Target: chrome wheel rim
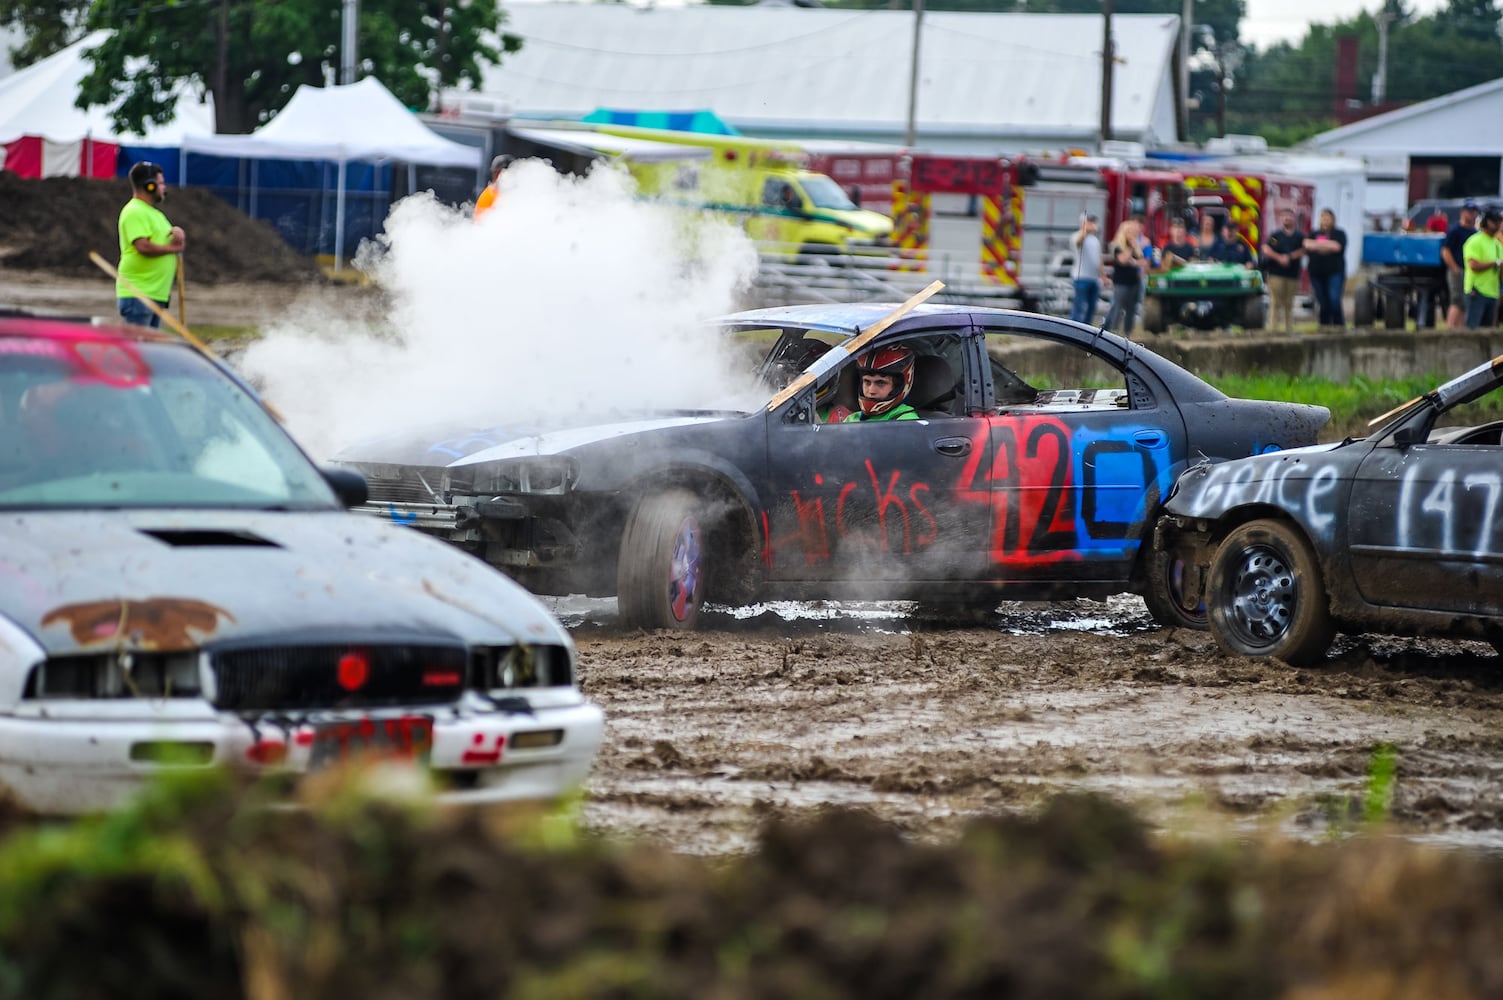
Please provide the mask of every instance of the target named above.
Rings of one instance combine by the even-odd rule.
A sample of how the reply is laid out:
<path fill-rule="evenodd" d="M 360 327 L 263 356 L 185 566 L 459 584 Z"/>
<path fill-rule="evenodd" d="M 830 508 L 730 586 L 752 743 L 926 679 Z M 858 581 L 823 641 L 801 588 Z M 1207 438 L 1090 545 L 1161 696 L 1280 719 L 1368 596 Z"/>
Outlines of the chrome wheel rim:
<path fill-rule="evenodd" d="M 1242 638 L 1251 645 L 1263 647 L 1272 645 L 1286 635 L 1292 624 L 1299 596 L 1296 579 L 1286 560 L 1277 552 L 1267 546 L 1254 546 L 1243 551 L 1230 583 L 1229 620 Z"/>

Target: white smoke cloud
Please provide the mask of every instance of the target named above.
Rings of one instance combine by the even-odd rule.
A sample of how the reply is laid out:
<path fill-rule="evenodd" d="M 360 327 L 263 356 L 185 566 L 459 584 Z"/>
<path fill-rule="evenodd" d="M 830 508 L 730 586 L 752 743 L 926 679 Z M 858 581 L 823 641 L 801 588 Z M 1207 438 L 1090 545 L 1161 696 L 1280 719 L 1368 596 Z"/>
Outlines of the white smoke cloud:
<path fill-rule="evenodd" d="M 631 179 L 621 170 L 595 169 L 587 178 L 562 177 L 541 161 L 522 161 L 506 172 L 498 205 L 478 222 L 424 194 L 395 204 L 386 223 L 385 248 L 365 247 L 357 262 L 384 291 L 384 316 L 294 315 L 275 323 L 245 354 L 239 365 L 283 414 L 292 433 L 320 460 L 351 443 L 424 427 L 535 416 L 607 415 L 652 406 L 725 406 L 749 391 L 723 339 L 708 335 L 702 320 L 732 310 L 756 268 L 755 246 L 732 226 L 633 198 Z"/>

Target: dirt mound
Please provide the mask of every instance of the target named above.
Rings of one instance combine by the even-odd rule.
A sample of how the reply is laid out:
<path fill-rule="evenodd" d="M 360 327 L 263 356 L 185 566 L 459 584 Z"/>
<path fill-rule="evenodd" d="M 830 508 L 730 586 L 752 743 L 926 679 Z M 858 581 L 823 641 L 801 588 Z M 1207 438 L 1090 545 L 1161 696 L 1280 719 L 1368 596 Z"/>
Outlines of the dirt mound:
<path fill-rule="evenodd" d="M 552 817 L 512 809 L 431 815 L 358 800 L 343 781 L 306 796 L 310 812 L 266 810 L 256 789 L 195 787 L 62 830 L 13 829 L 0 846 L 0 948 L 8 959 L 0 996 L 308 997 L 834 998 L 1171 998 L 1176 997 L 1475 998 L 1500 996 L 1503 868 L 1497 858 L 1431 850 L 1378 837 L 1320 846 L 1152 837 L 1138 816 L 1098 796 L 1060 796 L 1032 816 L 981 816 L 941 843 L 916 843 L 892 826 L 857 810 L 827 809 L 797 824 L 770 819 L 749 853 L 718 860 L 672 854 L 653 844 L 585 838 Z"/>
<path fill-rule="evenodd" d="M 87 254 L 94 249 L 113 264 L 119 261 L 117 223 L 120 209 L 131 196 L 129 183 L 123 179 L 65 178 L 24 179 L 11 172 L 0 170 L 0 219 L 0 268 L 45 271 L 63 275 L 97 277 L 100 273 Z M 171 222 L 184 228 L 189 240 L 184 272 L 196 283 L 317 280 L 321 277 L 315 259 L 296 253 L 268 222 L 254 220 L 204 189 L 170 187 L 163 208 Z"/>

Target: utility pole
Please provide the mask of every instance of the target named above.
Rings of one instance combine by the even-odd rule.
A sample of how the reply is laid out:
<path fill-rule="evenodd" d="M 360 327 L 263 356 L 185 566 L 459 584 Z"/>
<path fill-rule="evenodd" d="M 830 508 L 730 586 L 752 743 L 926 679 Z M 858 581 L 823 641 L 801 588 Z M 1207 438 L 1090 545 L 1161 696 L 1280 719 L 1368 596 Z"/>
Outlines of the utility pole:
<path fill-rule="evenodd" d="M 1189 74 L 1188 61 L 1190 57 L 1190 42 L 1193 24 L 1193 0 L 1182 0 L 1181 32 L 1178 40 L 1180 97 L 1179 116 L 1180 139 L 1189 139 Z"/>
<path fill-rule="evenodd" d="M 358 0 L 342 0 L 342 33 L 340 83 L 346 85 L 356 83 L 356 68 L 358 64 L 357 29 L 359 10 Z"/>
<path fill-rule="evenodd" d="M 1103 0 L 1103 31 L 1101 83 L 1100 132 L 1101 143 L 1112 139 L 1112 105 L 1113 93 L 1114 49 L 1112 35 L 1113 0 Z"/>
<path fill-rule="evenodd" d="M 1386 98 L 1386 84 L 1389 26 L 1395 17 L 1390 10 L 1382 10 L 1376 16 L 1379 41 L 1377 67 L 1372 79 L 1372 105 L 1377 106 L 1382 105 Z"/>
<path fill-rule="evenodd" d="M 924 0 L 913 0 L 914 19 L 906 129 L 905 134 L 905 145 L 911 149 L 916 146 L 916 110 L 920 73 L 921 34 L 924 9 Z"/>

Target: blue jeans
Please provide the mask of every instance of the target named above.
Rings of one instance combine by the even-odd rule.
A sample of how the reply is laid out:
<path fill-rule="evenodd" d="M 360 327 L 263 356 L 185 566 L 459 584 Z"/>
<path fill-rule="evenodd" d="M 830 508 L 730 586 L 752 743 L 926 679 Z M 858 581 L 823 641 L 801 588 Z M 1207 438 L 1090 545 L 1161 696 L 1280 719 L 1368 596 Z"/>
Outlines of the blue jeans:
<path fill-rule="evenodd" d="M 1104 325 L 1107 329 L 1126 337 L 1133 331 L 1138 311 L 1141 281 L 1128 284 L 1119 283 L 1114 285 L 1112 302 Z"/>
<path fill-rule="evenodd" d="M 1082 323 L 1092 323 L 1100 293 L 1100 281 L 1096 279 L 1084 279 L 1078 278 L 1073 281 L 1074 292 L 1070 316 L 1071 320 Z"/>
<path fill-rule="evenodd" d="M 1481 328 L 1490 328 L 1496 324 L 1497 313 L 1499 298 L 1492 298 L 1476 293 L 1470 293 L 1465 296 L 1465 326 L 1470 329 Z"/>
<path fill-rule="evenodd" d="M 1311 287 L 1318 306 L 1318 323 L 1322 326 L 1344 326 L 1343 297 L 1345 281 L 1344 271 L 1327 275 L 1310 274 Z"/>
<path fill-rule="evenodd" d="M 155 329 L 160 327 L 160 317 L 139 300 L 133 297 L 125 297 L 117 299 L 119 315 L 125 322 L 136 325 Z M 164 310 L 168 308 L 169 303 L 165 301 L 155 300 Z"/>

